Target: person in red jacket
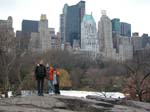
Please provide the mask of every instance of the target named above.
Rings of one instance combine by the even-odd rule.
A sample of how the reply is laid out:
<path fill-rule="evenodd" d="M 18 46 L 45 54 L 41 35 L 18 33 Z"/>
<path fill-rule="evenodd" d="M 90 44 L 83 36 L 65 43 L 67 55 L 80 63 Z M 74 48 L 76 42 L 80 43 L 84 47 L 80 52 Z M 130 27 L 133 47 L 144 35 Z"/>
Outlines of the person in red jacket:
<path fill-rule="evenodd" d="M 48 81 L 48 89 L 49 95 L 54 94 L 54 90 L 53 79 L 53 72 L 54 70 L 52 66 L 50 66 L 49 72 L 49 76 L 47 77 Z"/>

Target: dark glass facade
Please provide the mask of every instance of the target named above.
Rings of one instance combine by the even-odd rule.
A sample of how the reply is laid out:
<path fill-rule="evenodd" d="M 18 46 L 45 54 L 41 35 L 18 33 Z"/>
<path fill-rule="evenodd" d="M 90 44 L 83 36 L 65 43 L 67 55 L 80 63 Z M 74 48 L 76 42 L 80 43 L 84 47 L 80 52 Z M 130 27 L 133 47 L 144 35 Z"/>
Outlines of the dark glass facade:
<path fill-rule="evenodd" d="M 23 20 L 22 23 L 22 32 L 31 32 L 29 33 L 34 32 L 38 32 L 38 29 L 39 21 L 25 20 Z"/>
<path fill-rule="evenodd" d="M 85 13 L 85 1 L 81 1 L 77 4 L 72 6 L 68 6 L 66 3 L 63 10 L 63 14 L 59 17 L 61 18 L 60 21 L 61 21 L 60 23 L 61 37 L 65 39 L 61 39 L 64 40 L 64 42 L 68 42 L 72 44 L 71 45 L 73 44 L 73 40 L 79 40 L 80 42 L 81 36 L 81 22 L 83 17 Z"/>
<path fill-rule="evenodd" d="M 120 19 L 116 18 L 115 18 L 111 20 L 112 24 L 112 31 L 116 32 L 120 34 Z"/>
<path fill-rule="evenodd" d="M 121 22 L 121 33 L 120 31 L 121 36 L 131 37 L 131 24 L 123 22 Z"/>
<path fill-rule="evenodd" d="M 64 35 L 65 33 L 65 27 L 64 29 L 65 25 L 64 18 L 64 14 L 61 14 L 60 17 L 60 29 L 61 41 L 63 44 L 65 41 Z"/>
<path fill-rule="evenodd" d="M 142 48 L 144 48 L 148 45 L 150 45 L 150 36 L 149 38 L 148 34 L 143 34 L 141 38 L 142 38 Z"/>

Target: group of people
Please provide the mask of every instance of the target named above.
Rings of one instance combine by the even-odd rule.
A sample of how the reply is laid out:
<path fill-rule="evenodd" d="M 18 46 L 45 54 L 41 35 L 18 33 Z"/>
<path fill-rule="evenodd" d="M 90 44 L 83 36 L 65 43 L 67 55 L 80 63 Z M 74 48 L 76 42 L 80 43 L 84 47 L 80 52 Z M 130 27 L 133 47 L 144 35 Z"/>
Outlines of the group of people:
<path fill-rule="evenodd" d="M 47 79 L 48 83 L 48 92 L 50 95 L 53 94 L 60 94 L 59 85 L 59 78 L 60 74 L 58 70 L 57 69 L 52 67 L 53 66 L 49 66 L 47 63 L 46 67 L 43 63 L 43 60 L 41 60 L 39 64 L 36 65 L 35 70 L 35 77 L 37 81 L 37 91 L 39 96 L 43 96 L 44 80 Z"/>

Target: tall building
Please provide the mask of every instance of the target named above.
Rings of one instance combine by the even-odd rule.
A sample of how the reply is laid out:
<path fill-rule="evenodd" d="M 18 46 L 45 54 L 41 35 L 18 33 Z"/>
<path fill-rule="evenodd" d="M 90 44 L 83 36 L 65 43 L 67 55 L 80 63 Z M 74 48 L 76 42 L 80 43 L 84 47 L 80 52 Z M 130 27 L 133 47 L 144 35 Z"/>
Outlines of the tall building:
<path fill-rule="evenodd" d="M 87 51 L 94 52 L 94 54 L 100 53 L 99 52 L 99 44 L 97 36 L 96 24 L 94 19 L 92 15 L 84 15 L 81 25 L 81 49 Z"/>
<path fill-rule="evenodd" d="M 112 32 L 115 33 L 116 33 L 122 36 L 123 37 L 131 37 L 131 24 L 123 22 L 120 22 L 120 19 L 116 18 L 115 18 L 111 20 L 112 24 Z"/>
<path fill-rule="evenodd" d="M 8 28 L 12 30 L 13 30 L 13 25 L 12 27 L 13 23 L 13 19 L 10 15 L 7 20 L 0 20 L 0 25 L 1 31 L 3 28 L 7 28 L 8 30 Z"/>
<path fill-rule="evenodd" d="M 112 33 L 112 25 L 111 21 L 107 15 L 106 16 L 106 11 L 102 11 L 102 16 L 98 24 L 98 34 L 100 45 L 100 52 L 102 56 L 110 58 L 116 57 L 114 55 L 115 52 L 113 48 Z"/>
<path fill-rule="evenodd" d="M 55 28 L 49 28 L 49 30 L 51 37 L 56 36 L 55 33 Z"/>
<path fill-rule="evenodd" d="M 119 30 L 119 26 L 120 28 L 119 24 L 120 20 L 118 19 L 113 19 L 112 22 L 106 14 L 106 11 L 102 11 L 102 16 L 99 22 L 98 27 L 98 36 L 100 44 L 100 53 L 102 57 L 115 60 L 119 61 L 123 61 L 128 60 L 133 58 L 133 46 L 131 45 L 130 38 L 129 38 L 125 36 L 124 35 L 124 39 L 121 35 L 120 37 Z"/>
<path fill-rule="evenodd" d="M 142 48 L 142 38 L 140 37 L 138 32 L 134 32 L 132 35 L 132 39 L 131 37 L 132 41 L 132 43 L 134 51 L 139 50 L 143 49 Z"/>
<path fill-rule="evenodd" d="M 121 28 L 120 32 L 121 36 L 130 37 L 131 37 L 131 24 L 123 22 L 121 22 Z"/>
<path fill-rule="evenodd" d="M 41 18 L 39 22 L 39 27 L 38 31 L 39 29 L 40 41 L 40 46 L 42 51 L 45 51 L 50 50 L 51 46 L 51 38 L 48 26 L 48 19 L 47 19 L 45 14 L 43 14 L 42 13 Z"/>
<path fill-rule="evenodd" d="M 69 6 L 66 4 L 64 6 L 63 10 L 63 14 L 60 15 L 60 31 L 63 44 L 64 43 L 70 43 L 73 47 L 73 41 L 75 40 L 79 40 L 80 42 L 81 36 L 81 22 L 83 17 L 85 13 L 85 1 L 81 1 L 75 5 Z"/>
<path fill-rule="evenodd" d="M 149 46 L 150 48 L 150 36 L 149 38 L 148 34 L 144 34 L 140 37 L 142 38 L 142 48 L 148 47 Z"/>
<path fill-rule="evenodd" d="M 30 32 L 28 33 L 34 32 L 38 32 L 39 21 L 27 20 L 23 20 L 22 23 L 22 32 Z"/>
<path fill-rule="evenodd" d="M 40 20 L 38 24 L 39 24 L 38 27 L 38 32 L 31 32 L 31 37 L 30 41 L 29 50 L 35 52 L 45 52 L 51 49 L 51 42 L 50 29 L 48 27 L 48 20 L 45 14 L 42 14 Z"/>
<path fill-rule="evenodd" d="M 29 44 L 31 37 L 31 33 L 35 32 L 36 34 L 38 32 L 39 22 L 40 21 L 28 20 L 23 20 L 22 23 L 22 31 L 18 31 L 16 32 L 17 46 L 17 50 L 21 49 L 20 50 L 19 52 L 22 51 L 20 52 L 24 52 L 28 50 Z"/>
<path fill-rule="evenodd" d="M 51 39 L 51 49 L 57 49 L 57 50 L 61 48 L 61 40 L 59 32 L 58 31 L 56 35 L 55 32 L 55 28 L 49 28 L 50 35 Z"/>
<path fill-rule="evenodd" d="M 120 59 L 117 59 L 123 61 L 133 59 L 133 46 L 130 41 L 130 38 L 127 37 L 123 38 L 121 37 L 119 40 L 119 57 L 118 58 Z"/>
<path fill-rule="evenodd" d="M 16 51 L 15 47 L 16 49 L 16 39 L 14 34 L 13 23 L 13 19 L 10 15 L 7 20 L 0 20 L 0 53 L 5 52 L 3 53 L 7 54 L 12 57 L 11 59 L 16 56 L 15 49 Z"/>
<path fill-rule="evenodd" d="M 120 19 L 116 18 L 115 18 L 111 20 L 112 24 L 112 31 L 117 33 L 120 34 L 120 30 L 121 26 L 120 23 Z"/>
<path fill-rule="evenodd" d="M 121 22 L 120 23 L 120 19 L 116 18 L 115 18 L 111 20 L 112 24 L 112 32 L 113 44 L 113 48 L 115 48 L 117 53 L 119 53 L 120 40 L 122 40 L 119 38 L 127 38 L 131 37 L 131 25 L 127 23 Z"/>
<path fill-rule="evenodd" d="M 61 14 L 60 17 L 60 33 L 61 43 L 64 44 L 65 42 L 65 18 L 64 14 Z M 63 13 L 65 13 L 64 10 Z"/>
<path fill-rule="evenodd" d="M 118 54 L 119 50 L 119 45 L 120 31 L 121 30 L 120 27 L 121 29 L 120 20 L 121 19 L 115 18 L 111 20 L 112 24 L 112 32 L 113 44 L 113 48 L 115 48 Z"/>

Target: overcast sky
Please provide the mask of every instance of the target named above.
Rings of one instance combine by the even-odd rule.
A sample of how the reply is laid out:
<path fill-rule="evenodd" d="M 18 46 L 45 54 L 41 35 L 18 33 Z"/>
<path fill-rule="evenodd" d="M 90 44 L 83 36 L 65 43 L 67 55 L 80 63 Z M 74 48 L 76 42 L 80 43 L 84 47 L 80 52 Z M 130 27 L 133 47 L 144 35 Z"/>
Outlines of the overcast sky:
<path fill-rule="evenodd" d="M 97 24 L 100 19 L 101 15 L 101 10 L 107 10 L 107 14 L 110 18 L 111 19 L 116 18 L 120 18 L 121 21 L 131 23 L 132 28 L 132 32 L 140 32 L 140 36 L 143 33 L 148 33 L 150 36 L 150 12 L 149 14 L 150 8 L 150 0 L 85 0 L 86 2 L 86 13 L 90 15 L 92 11 L 93 16 Z M 35 20 L 39 20 L 41 14 L 46 14 L 49 21 L 49 27 L 54 27 L 58 32 L 59 30 L 59 16 L 62 12 L 63 7 L 65 3 L 68 3 L 68 5 L 73 5 L 79 2 L 81 0 L 0 0 L 0 19 L 7 19 L 8 16 L 12 16 L 14 21 L 13 26 L 16 30 L 20 30 L 21 28 L 21 23 L 23 19 Z"/>

